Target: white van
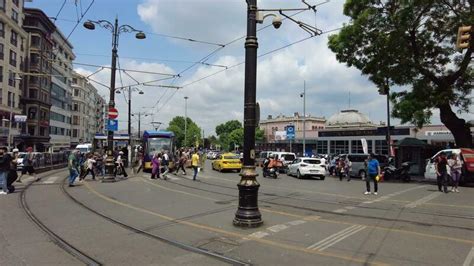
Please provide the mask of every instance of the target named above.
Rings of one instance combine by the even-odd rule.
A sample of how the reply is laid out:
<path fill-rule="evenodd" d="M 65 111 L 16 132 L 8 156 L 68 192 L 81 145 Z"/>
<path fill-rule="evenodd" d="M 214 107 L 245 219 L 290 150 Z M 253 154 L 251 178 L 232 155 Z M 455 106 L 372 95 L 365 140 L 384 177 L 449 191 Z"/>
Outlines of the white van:
<path fill-rule="evenodd" d="M 76 147 L 76 149 L 80 151 L 80 152 L 85 154 L 91 152 L 92 152 L 92 144 L 88 143 L 84 143 L 86 144 L 78 144 Z"/>
<path fill-rule="evenodd" d="M 269 154 L 275 156 L 275 160 L 276 159 L 282 162 L 284 169 L 296 159 L 296 154 L 291 152 L 272 152 Z"/>

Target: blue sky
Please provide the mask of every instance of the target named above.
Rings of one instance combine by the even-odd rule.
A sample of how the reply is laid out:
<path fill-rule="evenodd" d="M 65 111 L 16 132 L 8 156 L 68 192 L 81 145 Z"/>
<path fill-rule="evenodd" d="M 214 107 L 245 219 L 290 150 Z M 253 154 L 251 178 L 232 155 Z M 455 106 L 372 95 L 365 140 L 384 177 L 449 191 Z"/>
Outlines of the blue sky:
<path fill-rule="evenodd" d="M 243 120 L 243 90 L 244 72 L 243 65 L 229 69 L 208 78 L 196 81 L 233 65 L 244 62 L 244 39 L 239 40 L 217 51 L 208 58 L 206 64 L 193 64 L 216 50 L 219 46 L 180 40 L 163 36 L 168 35 L 194 39 L 223 45 L 246 34 L 246 5 L 244 0 L 120 0 L 50 0 L 44 1 L 34 0 L 25 6 L 41 8 L 48 16 L 54 17 L 59 13 L 56 24 L 67 37 L 76 23 L 78 18 L 92 2 L 91 7 L 70 37 L 77 57 L 75 62 L 106 66 L 110 66 L 111 54 L 111 32 L 97 26 L 95 31 L 86 30 L 81 24 L 87 19 L 96 20 L 102 19 L 112 21 L 118 16 L 119 24 L 128 24 L 147 33 L 146 40 L 138 40 L 130 33 L 121 33 L 118 51 L 121 68 L 173 74 L 182 73 L 180 79 L 171 79 L 152 84 L 185 86 L 180 90 L 138 86 L 145 94 L 133 94 L 132 112 L 146 112 L 150 114 L 142 120 L 142 128 L 151 128 L 150 122 L 157 121 L 164 123 L 164 127 L 176 115 L 184 115 L 184 96 L 188 96 L 188 116 L 205 130 L 206 135 L 214 132 L 216 125 L 232 119 Z M 259 58 L 258 65 L 257 99 L 261 107 L 261 120 L 270 115 L 290 115 L 296 112 L 303 112 L 302 101 L 299 95 L 303 89 L 303 81 L 306 80 L 307 100 L 307 114 L 329 117 L 338 111 L 349 108 L 357 109 L 369 116 L 373 122 L 386 121 L 385 98 L 378 95 L 377 90 L 358 70 L 348 68 L 343 64 L 337 62 L 334 55 L 327 47 L 327 33 Z M 268 27 L 258 32 L 259 55 L 310 36 L 290 21 L 284 21 L 279 30 Z M 348 19 L 342 15 L 343 0 L 334 0 L 320 6 L 316 15 L 308 10 L 294 17 L 325 31 L 338 28 Z M 117 86 L 133 84 L 127 73 L 140 82 L 164 78 L 158 75 L 117 72 Z M 260 8 L 304 7 L 299 0 L 261 0 L 257 2 Z M 125 130 L 127 109 L 123 95 L 117 95 L 116 103 L 120 114 L 119 127 Z M 106 84 L 110 84 L 110 71 L 104 70 L 90 77 L 96 81 Z M 94 72 L 99 68 L 74 65 L 77 71 L 85 75 Z M 108 100 L 108 89 L 93 83 Z M 436 111 L 432 123 L 439 123 Z M 466 118 L 473 119 L 473 114 L 465 114 Z M 269 18 L 263 26 L 272 22 Z M 314 4 L 322 1 L 309 0 Z M 133 127 L 137 127 L 135 120 Z"/>

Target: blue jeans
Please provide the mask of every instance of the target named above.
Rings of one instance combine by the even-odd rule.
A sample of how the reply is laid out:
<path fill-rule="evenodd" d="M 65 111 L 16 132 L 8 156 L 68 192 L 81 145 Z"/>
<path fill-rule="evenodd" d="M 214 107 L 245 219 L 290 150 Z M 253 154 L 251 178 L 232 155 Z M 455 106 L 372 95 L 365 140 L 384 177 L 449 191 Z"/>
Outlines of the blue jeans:
<path fill-rule="evenodd" d="M 69 172 L 70 173 L 69 178 L 69 185 L 72 185 L 77 177 L 78 177 L 79 174 L 77 170 L 75 169 L 70 169 Z"/>
<path fill-rule="evenodd" d="M 7 192 L 8 194 L 8 171 L 0 171 L 0 182 L 2 189 L 3 192 Z"/>
<path fill-rule="evenodd" d="M 195 180 L 198 172 L 198 166 L 192 166 L 194 170 L 193 180 Z"/>

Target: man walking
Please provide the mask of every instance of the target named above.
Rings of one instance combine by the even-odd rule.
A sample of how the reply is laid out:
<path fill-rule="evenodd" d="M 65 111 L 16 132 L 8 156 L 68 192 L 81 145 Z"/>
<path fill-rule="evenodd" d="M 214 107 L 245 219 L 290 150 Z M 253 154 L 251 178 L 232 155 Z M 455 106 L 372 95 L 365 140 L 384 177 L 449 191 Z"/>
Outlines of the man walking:
<path fill-rule="evenodd" d="M 0 148 L 0 184 L 2 188 L 1 192 L 0 190 L 0 195 L 5 195 L 9 193 L 8 186 L 8 175 L 10 170 L 11 156 L 6 153 L 6 149 L 2 148 Z"/>
<path fill-rule="evenodd" d="M 27 149 L 27 153 L 23 160 L 23 166 L 21 174 L 17 181 L 17 182 L 21 183 L 21 179 L 24 174 L 28 173 L 29 175 L 33 175 L 35 179 L 35 181 L 39 181 L 40 178 L 37 177 L 33 164 L 34 158 L 33 152 L 33 148 L 32 147 L 28 147 Z"/>
<path fill-rule="evenodd" d="M 370 181 L 373 180 L 374 184 L 374 193 L 372 194 L 377 195 L 378 193 L 378 184 L 376 179 L 377 175 L 380 175 L 380 166 L 378 161 L 375 157 L 373 153 L 371 153 L 368 160 L 367 171 L 368 169 L 368 175 L 366 179 L 366 192 L 363 194 L 367 195 L 371 194 Z"/>
<path fill-rule="evenodd" d="M 195 181 L 197 176 L 198 170 L 199 160 L 199 156 L 197 152 L 197 150 L 196 150 L 193 152 L 191 164 L 193 168 L 194 172 L 193 179 L 193 181 Z"/>
<path fill-rule="evenodd" d="M 439 156 L 436 158 L 435 165 L 437 176 L 437 181 L 438 189 L 441 193 L 442 191 L 442 186 L 445 193 L 448 193 L 447 184 L 447 165 L 448 163 L 446 155 L 444 152 L 441 152 Z"/>
<path fill-rule="evenodd" d="M 162 162 L 163 168 L 164 170 L 162 175 L 164 180 L 167 180 L 167 175 L 169 171 L 169 157 L 168 152 L 169 151 L 165 150 L 162 156 Z"/>
<path fill-rule="evenodd" d="M 79 150 L 75 150 L 69 155 L 68 159 L 69 179 L 68 178 L 69 183 L 69 187 L 74 187 L 74 182 L 77 177 L 79 174 L 79 169 L 78 171 L 79 165 L 77 157 L 79 153 Z"/>

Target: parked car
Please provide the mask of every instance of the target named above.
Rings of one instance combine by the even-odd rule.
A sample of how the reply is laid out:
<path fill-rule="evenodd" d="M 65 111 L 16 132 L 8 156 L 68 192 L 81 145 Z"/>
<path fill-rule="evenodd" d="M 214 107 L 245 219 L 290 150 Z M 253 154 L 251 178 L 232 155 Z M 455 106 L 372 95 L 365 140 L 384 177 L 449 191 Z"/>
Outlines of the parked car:
<path fill-rule="evenodd" d="M 291 175 L 295 176 L 299 179 L 307 176 L 318 177 L 322 180 L 324 180 L 326 175 L 327 175 L 327 171 L 325 166 L 320 159 L 305 157 L 295 159 L 292 163 L 288 165 L 287 175 L 291 176 Z"/>
<path fill-rule="evenodd" d="M 221 172 L 227 170 L 235 170 L 240 171 L 242 168 L 242 164 L 240 160 L 240 156 L 238 154 L 230 153 L 225 153 L 217 156 L 216 161 L 215 159 L 212 163 L 212 170 L 216 170 Z"/>

